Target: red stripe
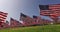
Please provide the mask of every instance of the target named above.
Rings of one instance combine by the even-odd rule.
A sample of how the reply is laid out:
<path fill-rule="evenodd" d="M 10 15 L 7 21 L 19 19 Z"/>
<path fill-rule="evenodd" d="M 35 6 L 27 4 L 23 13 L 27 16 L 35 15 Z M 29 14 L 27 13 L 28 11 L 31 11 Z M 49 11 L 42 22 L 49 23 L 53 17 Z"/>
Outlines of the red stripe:
<path fill-rule="evenodd" d="M 47 16 L 51 13 L 50 11 L 52 10 L 40 10 L 40 15 Z"/>
<path fill-rule="evenodd" d="M 40 13 L 40 15 L 47 16 L 49 16 L 51 12 L 51 10 L 41 10 Z"/>
<path fill-rule="evenodd" d="M 40 11 L 41 14 L 50 14 L 54 12 L 48 11 Z"/>
<path fill-rule="evenodd" d="M 42 10 L 39 12 L 51 12 L 51 10 Z"/>
<path fill-rule="evenodd" d="M 5 17 L 6 19 L 7 15 L 6 17 L 1 15 L 0 16 L 1 17 Z"/>
<path fill-rule="evenodd" d="M 6 14 L 0 13 L 0 14 L 4 15 L 8 15 Z"/>
<path fill-rule="evenodd" d="M 0 19 L 3 21 L 7 18 L 5 17 L 0 15 Z"/>
<path fill-rule="evenodd" d="M 51 15 L 47 13 L 48 14 L 42 13 L 39 14 L 44 15 Z"/>
<path fill-rule="evenodd" d="M 58 14 L 50 14 L 50 16 L 58 16 Z"/>
<path fill-rule="evenodd" d="M 39 14 L 45 16 L 51 16 L 48 14 Z"/>
<path fill-rule="evenodd" d="M 4 21 L 6 20 L 0 19 L 0 21 Z"/>
<path fill-rule="evenodd" d="M 54 11 L 60 11 L 60 5 L 49 5 L 49 9 L 53 10 Z"/>
<path fill-rule="evenodd" d="M 40 15 L 52 15 L 59 16 L 59 13 L 58 12 L 48 13 L 42 13 L 44 12 L 40 13 Z"/>
<path fill-rule="evenodd" d="M 49 11 L 42 11 L 44 10 L 40 11 L 41 12 L 51 12 L 51 10 Z"/>
<path fill-rule="evenodd" d="M 0 14 L 2 16 L 7 17 L 7 15 Z"/>
<path fill-rule="evenodd" d="M 56 16 L 49 16 L 53 19 L 56 19 Z"/>
<path fill-rule="evenodd" d="M 0 18 L 5 19 L 7 18 L 5 17 L 0 17 Z"/>
<path fill-rule="evenodd" d="M 6 19 L 0 18 L 1 20 L 5 20 Z"/>

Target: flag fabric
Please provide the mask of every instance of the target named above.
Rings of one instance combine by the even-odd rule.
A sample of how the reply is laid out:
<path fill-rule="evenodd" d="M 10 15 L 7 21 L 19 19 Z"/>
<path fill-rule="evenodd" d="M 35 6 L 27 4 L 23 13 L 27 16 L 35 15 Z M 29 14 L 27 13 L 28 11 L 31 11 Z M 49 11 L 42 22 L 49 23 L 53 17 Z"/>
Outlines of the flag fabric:
<path fill-rule="evenodd" d="M 46 15 L 49 16 L 59 16 L 60 14 L 59 15 L 60 9 L 60 5 L 59 4 L 55 4 L 53 5 L 39 5 L 40 10 L 40 14 L 46 16 Z"/>
<path fill-rule="evenodd" d="M 53 5 L 49 5 L 49 9 L 53 9 L 51 10 L 57 11 L 58 10 L 59 12 L 60 8 L 60 4 L 51 4 Z"/>
<path fill-rule="evenodd" d="M 3 27 L 1 28 L 9 28 L 9 24 L 5 23 L 3 23 Z"/>
<path fill-rule="evenodd" d="M 21 12 L 20 18 L 21 22 L 22 20 L 24 24 L 22 25 L 27 26 L 33 25 L 32 21 L 33 22 L 34 22 L 33 18 L 30 17 L 22 13 Z"/>
<path fill-rule="evenodd" d="M 9 21 L 6 20 L 6 23 L 4 23 L 4 27 L 7 28 L 9 27 Z"/>
<path fill-rule="evenodd" d="M 22 24 L 20 22 L 12 18 L 10 20 L 10 26 L 13 27 L 18 27 Z"/>
<path fill-rule="evenodd" d="M 27 16 L 25 14 L 21 13 L 20 16 L 20 20 L 23 21 L 24 21 Z"/>
<path fill-rule="evenodd" d="M 51 24 L 51 21 L 47 20 L 41 19 L 41 17 L 37 16 L 33 16 L 33 19 L 36 21 L 34 23 L 36 24 L 43 25 L 47 24 Z"/>
<path fill-rule="evenodd" d="M 40 13 L 40 15 L 46 16 L 50 16 L 51 13 L 54 13 L 50 10 L 41 10 Z"/>
<path fill-rule="evenodd" d="M 49 9 L 50 9 L 55 12 L 53 13 L 58 16 L 60 16 L 60 4 L 52 4 L 54 5 L 49 5 Z"/>
<path fill-rule="evenodd" d="M 38 20 L 39 21 L 37 16 L 33 16 L 34 21 L 35 19 L 34 23 L 37 24 L 38 24 Z"/>
<path fill-rule="evenodd" d="M 39 5 L 40 11 L 40 15 L 47 16 L 51 17 L 53 20 L 58 18 L 60 15 L 60 4 L 53 4 L 49 5 Z"/>
<path fill-rule="evenodd" d="M 42 17 L 36 16 L 33 15 L 33 19 L 36 20 L 32 23 L 39 25 L 42 25 L 43 23 L 42 19 L 40 18 Z"/>
<path fill-rule="evenodd" d="M 0 10 L 0 22 L 4 22 L 5 21 L 8 14 L 9 13 L 1 12 Z"/>
<path fill-rule="evenodd" d="M 35 25 L 39 24 L 38 23 L 38 19 L 37 16 L 33 16 L 33 19 L 36 20 L 32 23 Z"/>
<path fill-rule="evenodd" d="M 40 11 L 40 15 L 46 16 L 50 16 L 51 12 L 50 8 L 49 10 L 49 5 L 39 5 Z"/>
<path fill-rule="evenodd" d="M 7 13 L 0 11 L 0 27 L 3 27 L 4 26 L 3 22 L 4 23 L 7 17 L 8 13 Z"/>
<path fill-rule="evenodd" d="M 54 14 L 49 14 L 53 16 L 49 16 L 54 20 L 55 20 L 54 24 L 56 22 L 57 24 L 58 18 L 60 15 L 60 4 L 51 4 L 53 5 L 49 5 L 49 9 L 53 10 L 54 12 Z"/>

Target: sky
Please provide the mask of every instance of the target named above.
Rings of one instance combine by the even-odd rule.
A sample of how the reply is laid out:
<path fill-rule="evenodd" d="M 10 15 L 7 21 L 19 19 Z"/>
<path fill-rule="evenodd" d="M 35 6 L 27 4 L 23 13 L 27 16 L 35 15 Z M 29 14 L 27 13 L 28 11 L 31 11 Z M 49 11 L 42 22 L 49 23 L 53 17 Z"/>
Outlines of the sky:
<path fill-rule="evenodd" d="M 60 2 L 60 0 L 0 0 L 0 11 L 7 12 L 8 14 L 8 16 L 6 20 L 10 21 L 10 19 L 11 17 L 18 20 L 19 22 L 20 17 L 20 13 L 23 13 L 31 17 L 34 15 L 39 16 L 40 16 L 40 15 L 39 11 L 40 13 L 39 5 L 43 5 L 54 4 L 59 4 Z M 43 20 L 44 19 L 51 19 L 49 17 L 45 16 L 41 16 Z"/>

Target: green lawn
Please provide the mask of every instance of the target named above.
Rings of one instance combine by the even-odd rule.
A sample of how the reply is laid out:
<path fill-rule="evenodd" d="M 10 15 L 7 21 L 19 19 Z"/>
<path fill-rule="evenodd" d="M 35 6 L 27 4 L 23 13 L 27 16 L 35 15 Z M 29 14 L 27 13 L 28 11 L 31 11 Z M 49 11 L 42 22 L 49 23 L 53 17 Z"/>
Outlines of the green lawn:
<path fill-rule="evenodd" d="M 23 27 L 13 28 L 9 28 L 0 30 L 0 32 L 60 32 L 60 25 L 47 25 L 43 26 L 39 26 L 27 27 Z"/>

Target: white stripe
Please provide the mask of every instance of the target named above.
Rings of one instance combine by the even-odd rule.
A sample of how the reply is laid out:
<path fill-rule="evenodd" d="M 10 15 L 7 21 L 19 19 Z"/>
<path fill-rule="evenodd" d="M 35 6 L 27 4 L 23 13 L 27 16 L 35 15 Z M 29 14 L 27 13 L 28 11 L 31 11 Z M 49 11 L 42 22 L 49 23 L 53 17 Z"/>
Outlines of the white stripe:
<path fill-rule="evenodd" d="M 51 6 L 60 6 L 60 5 L 54 4 L 56 5 L 48 5 Z"/>
<path fill-rule="evenodd" d="M 0 15 L 0 17 L 7 18 L 4 16 Z"/>
<path fill-rule="evenodd" d="M 49 9 L 56 9 L 56 8 L 60 9 L 60 6 L 49 6 Z"/>

